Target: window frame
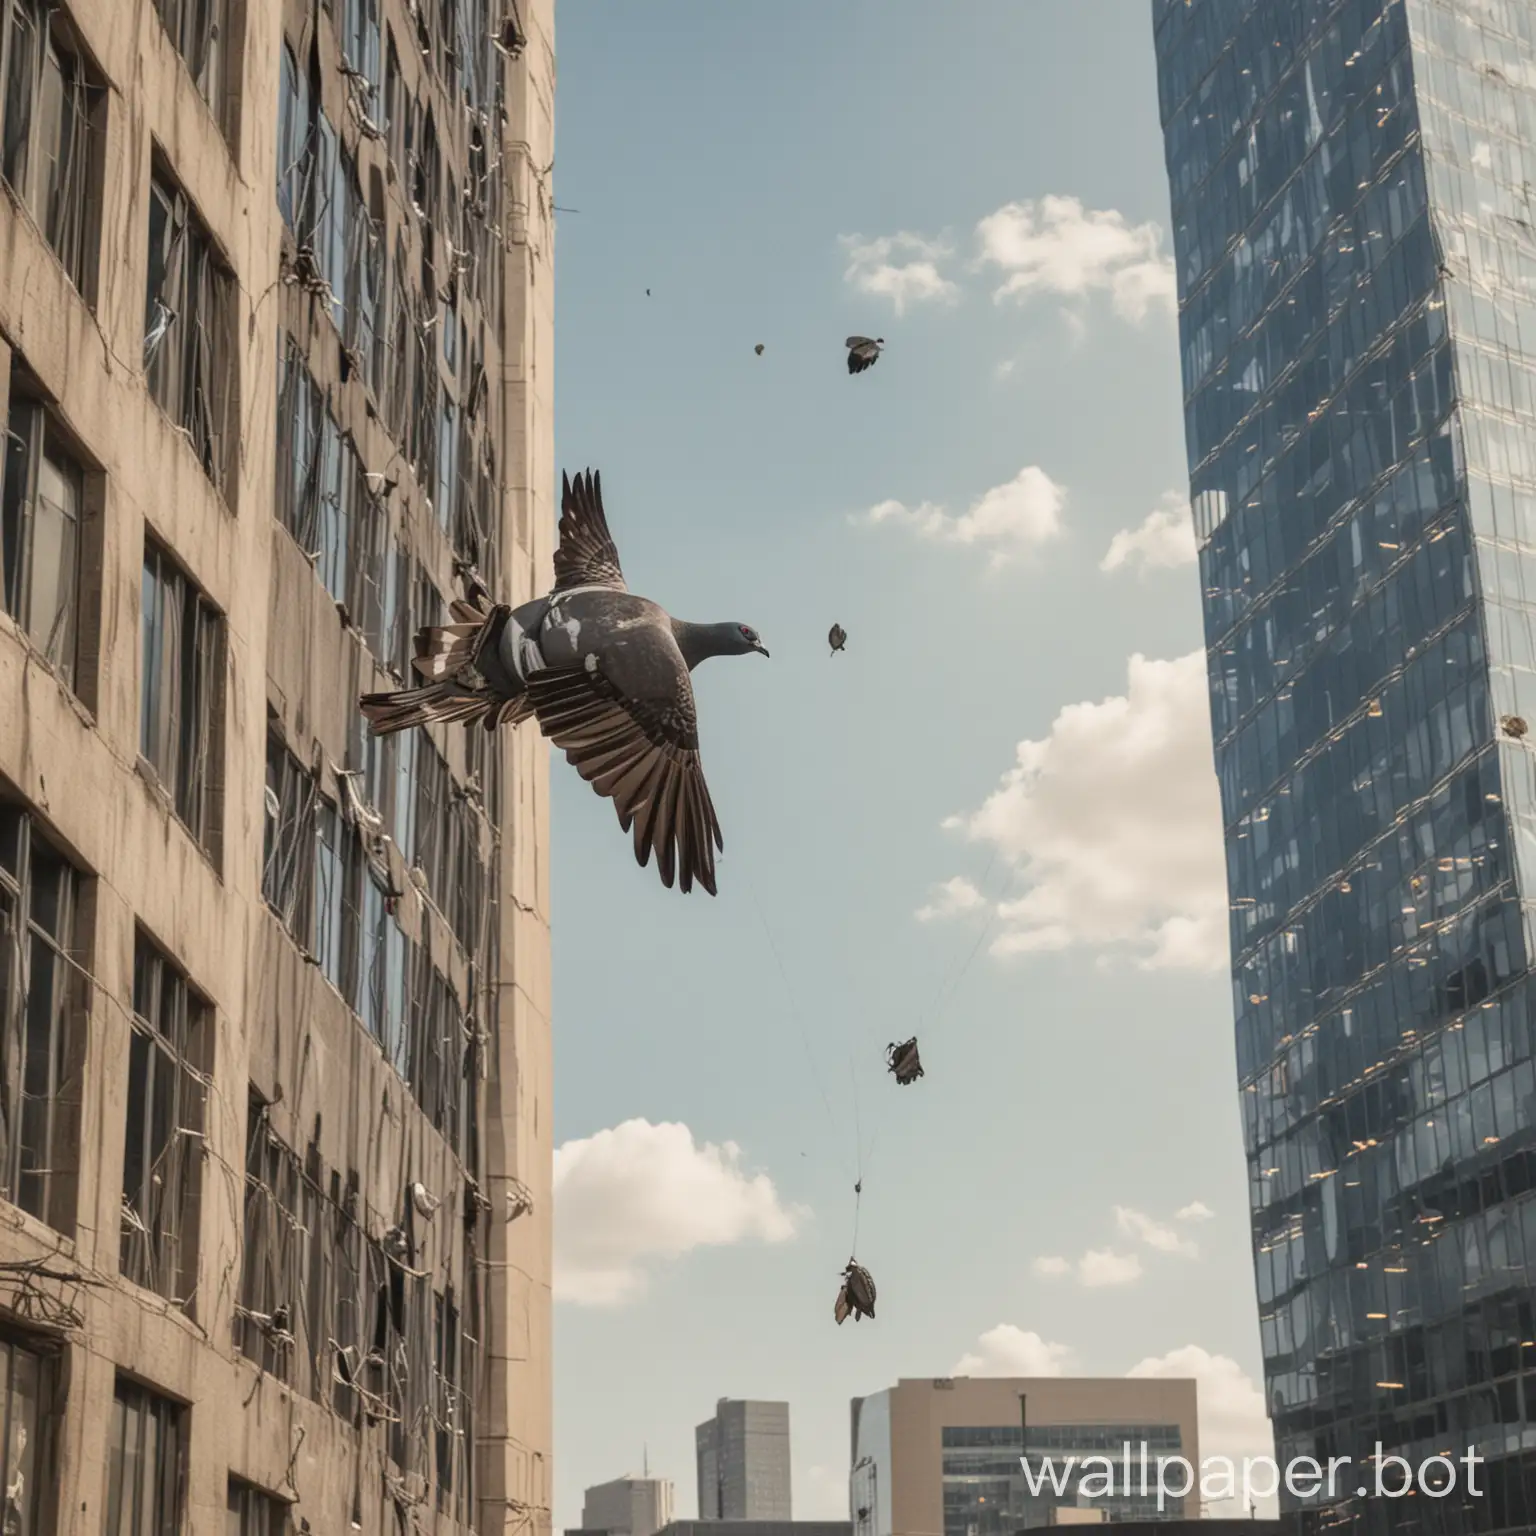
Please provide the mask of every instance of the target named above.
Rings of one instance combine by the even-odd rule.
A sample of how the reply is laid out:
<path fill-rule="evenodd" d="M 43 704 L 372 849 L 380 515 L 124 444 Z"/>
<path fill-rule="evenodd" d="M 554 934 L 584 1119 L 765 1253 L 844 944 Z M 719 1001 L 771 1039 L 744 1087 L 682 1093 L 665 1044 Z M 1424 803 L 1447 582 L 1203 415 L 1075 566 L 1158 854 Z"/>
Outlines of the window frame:
<path fill-rule="evenodd" d="M 106 1459 L 106 1520 L 102 1536 L 180 1536 L 185 1511 L 188 1453 L 188 1410 L 186 1405 L 164 1395 L 119 1371 L 116 1382 Z M 151 1470 L 146 1453 L 146 1430 L 151 1424 L 156 1428 L 155 1467 Z M 125 1451 L 137 1418 L 136 1448 L 131 1459 Z M 130 1466 L 138 1473 L 137 1487 L 127 1490 L 126 1481 Z M 145 1514 L 145 1500 L 153 1500 L 146 1525 L 135 1516 Z M 134 1503 L 125 1505 L 125 1493 L 131 1493 Z M 157 1487 L 146 1486 L 150 1478 Z"/>
<path fill-rule="evenodd" d="M 201 1168 L 206 1109 L 206 1087 L 213 1022 L 212 1007 L 173 959 L 143 929 L 136 929 L 133 994 L 123 1177 L 124 1216 L 119 1247 L 119 1270 L 130 1282 L 163 1296 L 194 1316 L 200 1252 Z M 158 1098 L 163 1086 L 158 1068 L 167 1069 L 171 1103 L 167 1119 L 172 1128 L 157 1156 L 151 1159 L 159 1115 Z M 179 1159 L 172 1159 L 171 1178 L 159 1177 L 160 1208 L 155 1208 L 153 1187 L 172 1140 L 183 1137 L 198 1144 L 184 1148 Z M 148 1053 L 145 1086 L 135 1115 L 134 1100 L 135 1049 L 140 1041 Z M 129 1173 L 135 1134 L 140 1138 L 138 1202 L 130 1200 Z M 168 1231 L 162 1222 L 167 1201 L 174 1198 L 174 1227 Z M 161 1027 L 168 998 L 172 1035 Z M 131 1209 L 139 1221 L 136 1227 L 127 1218 Z"/>
<path fill-rule="evenodd" d="M 238 141 L 238 113 L 240 92 L 233 78 L 240 65 L 240 36 L 244 21 L 242 0 L 152 0 L 152 5 L 171 44 L 203 102 L 218 125 L 227 149 L 233 154 Z M 203 57 L 194 59 L 192 51 L 199 41 L 193 33 L 200 10 L 206 13 L 207 25 Z"/>
<path fill-rule="evenodd" d="M 223 724 L 226 690 L 227 647 L 224 616 L 165 545 L 146 528 L 141 585 L 140 643 L 139 758 L 165 793 L 173 811 L 198 846 L 217 866 L 222 847 Z M 176 686 L 169 719 L 152 721 L 168 681 Z M 205 739 L 201 755 L 192 755 L 194 719 L 202 720 Z M 159 642 L 151 646 L 150 596 L 155 595 Z M 163 672 L 168 663 L 167 634 L 176 642 L 177 656 L 169 679 Z M 169 593 L 176 597 L 173 620 Z M 184 767 L 190 761 L 197 763 L 195 771 Z"/>
<path fill-rule="evenodd" d="M 79 697 L 81 692 L 82 626 L 85 591 L 85 551 L 92 470 L 74 450 L 72 439 L 62 430 L 50 405 L 34 389 L 19 383 L 15 369 L 7 413 L 7 439 L 3 465 L 3 508 L 0 512 L 0 607 L 13 619 L 48 666 Z M 54 640 L 38 634 L 32 610 L 37 572 L 36 541 L 45 469 L 51 469 L 74 490 L 74 509 L 60 508 L 60 525 L 72 529 L 71 548 L 60 564 L 59 590 L 67 589 L 68 601 L 60 604 L 53 623 L 66 616 L 65 631 Z M 23 478 L 14 512 L 11 501 L 17 471 Z M 12 537 L 17 547 L 12 559 Z"/>
<path fill-rule="evenodd" d="M 0 0 L 0 171 L 85 303 L 94 307 L 99 264 L 105 85 L 65 12 L 56 6 L 46 9 L 36 0 Z M 70 150 L 84 146 L 78 176 L 67 196 L 60 196 L 49 171 L 60 162 L 64 124 L 72 122 L 84 132 L 70 135 Z M 60 84 L 60 143 L 48 144 L 42 138 L 49 115 L 46 100 L 50 64 Z M 16 105 L 13 75 L 18 68 L 31 75 L 18 142 L 13 140 L 12 111 Z M 25 13 L 33 32 L 24 45 L 19 35 L 18 15 Z M 77 114 L 68 113 L 68 95 L 78 89 Z M 9 162 L 14 149 L 22 161 L 19 175 Z M 58 227 L 61 216 L 73 219 L 72 225 Z M 18 63 L 23 45 L 32 56 Z"/>
<path fill-rule="evenodd" d="M 79 1159 L 80 1077 L 89 1004 L 83 996 L 82 973 L 75 956 L 85 945 L 84 875 L 47 835 L 37 836 L 37 819 L 22 803 L 0 803 L 0 1059 L 18 1064 L 13 1081 L 0 1080 L 0 1196 L 67 1237 L 74 1233 Z M 46 1029 L 41 1029 L 30 986 L 37 974 L 33 947 L 40 944 L 52 954 Z M 35 912 L 39 848 L 53 867 L 54 931 Z M 65 1090 L 72 1080 L 76 1086 L 73 1102 Z"/>
<path fill-rule="evenodd" d="M 185 436 L 209 480 L 231 511 L 235 502 L 234 464 L 239 422 L 238 352 L 235 335 L 235 295 L 239 288 L 230 262 L 188 195 L 157 153 L 150 181 L 143 365 L 150 397 L 178 431 Z"/>

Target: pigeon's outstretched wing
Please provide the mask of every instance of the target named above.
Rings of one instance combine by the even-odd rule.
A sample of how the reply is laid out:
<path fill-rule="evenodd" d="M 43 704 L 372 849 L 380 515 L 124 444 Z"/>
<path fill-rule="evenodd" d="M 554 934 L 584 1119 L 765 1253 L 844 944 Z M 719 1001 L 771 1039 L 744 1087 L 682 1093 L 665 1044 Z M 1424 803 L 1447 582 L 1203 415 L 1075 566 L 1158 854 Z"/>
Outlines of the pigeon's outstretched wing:
<path fill-rule="evenodd" d="M 590 471 L 577 475 L 574 484 L 568 476 L 562 476 L 562 513 L 558 531 L 559 539 L 554 558 L 555 581 L 553 591 L 557 592 L 580 586 L 599 586 L 621 591 L 627 590 L 617 551 L 607 524 L 602 502 L 599 474 Z"/>
<path fill-rule="evenodd" d="M 879 356 L 879 344 L 875 339 L 859 336 L 853 336 L 846 339 L 845 344 L 849 350 L 848 367 L 850 374 L 857 374 L 872 366 Z"/>
<path fill-rule="evenodd" d="M 723 840 L 701 765 L 694 698 L 686 670 L 679 657 L 675 691 L 669 696 L 647 689 L 647 696 L 626 696 L 604 672 L 593 655 L 583 667 L 537 672 L 528 680 L 528 697 L 541 729 L 600 795 L 613 799 L 623 831 L 633 830 L 636 861 L 645 868 L 654 850 L 663 885 L 672 889 L 675 878 L 686 894 L 696 881 L 710 894 L 716 895 L 714 852 L 723 850 Z"/>

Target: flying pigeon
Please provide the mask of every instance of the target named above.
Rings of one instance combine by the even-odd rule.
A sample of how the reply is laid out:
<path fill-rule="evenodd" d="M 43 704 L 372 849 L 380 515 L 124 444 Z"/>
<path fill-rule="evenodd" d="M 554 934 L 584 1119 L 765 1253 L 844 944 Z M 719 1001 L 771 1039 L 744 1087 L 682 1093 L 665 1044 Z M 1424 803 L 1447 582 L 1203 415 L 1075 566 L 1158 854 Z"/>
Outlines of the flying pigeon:
<path fill-rule="evenodd" d="M 834 1311 L 835 1322 L 841 1325 L 851 1313 L 856 1322 L 865 1316 L 875 1319 L 876 1286 L 868 1270 L 851 1258 L 844 1272 Z"/>
<path fill-rule="evenodd" d="M 492 603 L 480 582 L 470 579 L 466 599 L 451 604 L 452 623 L 418 630 L 413 664 L 424 683 L 392 694 L 364 694 L 359 704 L 375 736 L 442 722 L 480 723 L 487 731 L 531 718 L 601 796 L 611 798 L 643 868 L 654 851 L 663 885 L 689 893 L 695 882 L 716 895 L 714 852 L 724 845 L 701 765 L 696 709 L 690 674 L 704 659 L 768 652 L 754 628 L 738 623 L 697 624 L 672 618 L 659 605 L 628 591 L 603 509 L 599 475 L 589 471 L 563 483 L 554 589 L 549 594 L 515 608 Z"/>
<path fill-rule="evenodd" d="M 846 632 L 840 624 L 834 623 L 829 632 L 828 639 L 832 654 L 843 651 L 847 638 Z"/>
<path fill-rule="evenodd" d="M 920 1060 L 916 1036 L 907 1041 L 888 1045 L 886 1056 L 888 1069 L 895 1077 L 898 1084 L 905 1086 L 925 1075 Z"/>
<path fill-rule="evenodd" d="M 647 288 L 645 291 L 647 297 L 651 296 L 651 289 Z"/>
<path fill-rule="evenodd" d="M 884 338 L 872 339 L 860 336 L 849 336 L 844 345 L 849 349 L 848 370 L 850 374 L 857 374 L 873 366 L 877 360 L 884 345 Z"/>

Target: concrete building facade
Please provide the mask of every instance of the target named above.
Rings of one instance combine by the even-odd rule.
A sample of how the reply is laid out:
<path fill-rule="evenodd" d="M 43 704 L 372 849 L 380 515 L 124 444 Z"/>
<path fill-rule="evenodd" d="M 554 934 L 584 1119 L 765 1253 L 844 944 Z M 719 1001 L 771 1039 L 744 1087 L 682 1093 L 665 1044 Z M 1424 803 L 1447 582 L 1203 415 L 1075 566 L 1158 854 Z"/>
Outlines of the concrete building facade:
<path fill-rule="evenodd" d="M 611 1536 L 651 1536 L 674 1520 L 674 1487 L 670 1479 L 626 1477 L 588 1488 L 584 1495 L 582 1525 L 584 1529 L 606 1531 Z"/>
<path fill-rule="evenodd" d="M 696 1427 L 699 1519 L 704 1520 L 742 1520 L 786 1522 L 792 1520 L 789 1409 L 788 1403 L 722 1399 L 718 1400 L 715 1416 Z"/>
<path fill-rule="evenodd" d="M 853 1536 L 1012 1536 L 1015 1531 L 1056 1523 L 1059 1508 L 1097 1508 L 1113 1521 L 1180 1518 L 1186 1511 L 1197 1512 L 1198 1500 L 1168 1499 L 1162 1512 L 1155 1507 L 1157 1458 L 1177 1456 L 1199 1468 L 1196 1385 L 1192 1379 L 980 1378 L 899 1379 L 896 1386 L 851 1402 L 850 1512 Z M 1106 1497 L 1078 1487 L 1084 1457 L 1107 1457 L 1114 1472 L 1114 1488 Z M 1063 1472 L 1063 1490 L 1055 1492 L 1045 1458 Z M 1141 1493 L 1143 1446 L 1148 1460 L 1151 1495 Z M 1038 1491 L 1032 1490 L 1020 1464 L 1026 1452 Z M 1128 1478 L 1121 1474 L 1126 1444 L 1132 1446 Z M 1072 1475 L 1064 1472 L 1067 1457 L 1077 1458 Z"/>
<path fill-rule="evenodd" d="M 0 395 L 7 413 L 0 571 L 0 1377 L 5 1528 L 39 1536 L 130 1532 L 549 1531 L 550 1091 L 546 748 L 536 737 L 439 732 L 371 743 L 359 725 L 357 694 L 407 681 L 412 630 L 440 619 L 465 565 L 514 602 L 544 589 L 551 561 L 553 0 L 13 0 L 0 23 Z"/>

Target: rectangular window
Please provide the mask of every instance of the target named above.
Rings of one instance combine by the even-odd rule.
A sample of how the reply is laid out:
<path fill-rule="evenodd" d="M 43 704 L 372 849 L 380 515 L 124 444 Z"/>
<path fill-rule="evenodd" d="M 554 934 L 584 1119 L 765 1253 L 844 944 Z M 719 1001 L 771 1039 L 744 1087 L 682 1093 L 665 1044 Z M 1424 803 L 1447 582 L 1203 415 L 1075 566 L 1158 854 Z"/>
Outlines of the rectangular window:
<path fill-rule="evenodd" d="M 62 679 L 75 686 L 81 579 L 82 524 L 85 472 L 64 443 L 47 410 L 13 383 L 10 399 L 3 500 L 0 504 L 0 549 L 3 553 L 3 605 Z"/>
<path fill-rule="evenodd" d="M 387 663 L 389 659 L 386 601 L 390 599 L 393 553 L 387 504 L 381 495 L 373 493 L 359 459 L 351 525 L 350 582 L 347 606 L 351 617 L 377 660 Z M 384 801 L 372 801 L 382 809 Z"/>
<path fill-rule="evenodd" d="M 179 187 L 157 172 L 151 186 L 144 350 L 143 360 L 151 395 L 173 423 L 185 431 L 204 469 L 217 488 L 230 500 L 233 424 L 237 422 L 234 329 L 234 281 L 208 233 Z"/>
<path fill-rule="evenodd" d="M 356 459 L 350 438 L 344 435 L 329 412 L 324 412 L 321 422 L 320 485 L 318 516 L 318 550 L 317 571 L 323 584 L 334 600 L 344 603 L 347 596 L 347 561 L 349 541 L 348 527 L 356 472 Z"/>
<path fill-rule="evenodd" d="M 129 1280 L 189 1307 L 196 1285 L 205 1099 L 204 1072 L 209 1059 L 209 1009 L 169 960 L 140 932 L 135 941 L 133 1019 L 130 1038 L 120 1269 Z"/>
<path fill-rule="evenodd" d="M 99 196 L 99 153 L 104 91 L 98 78 L 69 45 L 68 28 L 56 6 L 44 0 L 7 0 L 9 62 L 4 83 L 4 134 L 0 165 L 6 181 L 26 206 L 82 297 L 93 297 L 95 274 L 94 247 Z"/>
<path fill-rule="evenodd" d="M 42 838 L 29 815 L 14 805 L 0 805 L 0 1194 L 58 1231 L 73 1232 L 83 1022 L 89 995 L 72 958 L 84 948 L 84 935 L 77 931 L 78 875 Z"/>
<path fill-rule="evenodd" d="M 326 1380 L 326 1350 L 310 1320 L 322 1316 L 323 1242 L 321 1189 L 302 1167 L 299 1158 L 279 1140 L 270 1125 L 266 1103 L 253 1087 L 249 1093 L 242 1275 L 234 1324 L 235 1345 L 262 1369 L 314 1396 L 319 1381 Z"/>
<path fill-rule="evenodd" d="M 43 1536 L 53 1529 L 53 1496 L 58 1482 L 54 1461 L 57 1427 L 63 1420 L 62 1386 L 57 1345 L 0 1335 L 0 1463 L 0 1486 L 5 1489 L 4 1530 L 7 1536 Z"/>
<path fill-rule="evenodd" d="M 277 473 L 279 517 L 306 555 L 314 556 L 318 546 L 325 424 L 328 418 L 321 391 L 310 374 L 298 344 L 289 337 L 285 349 L 277 418 Z"/>
<path fill-rule="evenodd" d="M 278 178 L 277 195 L 280 212 L 288 228 L 297 230 L 304 221 L 313 142 L 311 130 L 309 79 L 307 73 L 301 70 L 291 49 L 285 44 L 282 57 L 278 158 Z"/>
<path fill-rule="evenodd" d="M 377 114 L 382 81 L 379 0 L 345 0 L 341 37 L 342 51 L 347 64 L 354 73 L 354 86 L 364 98 L 361 104 L 366 116 L 373 118 Z"/>
<path fill-rule="evenodd" d="M 308 856 L 312 841 L 317 789 L 314 779 L 275 737 L 269 737 L 267 755 L 266 812 L 262 896 L 286 927 L 302 944 L 308 941 L 311 921 L 311 870 Z"/>
<path fill-rule="evenodd" d="M 239 0 L 153 0 L 170 39 L 184 61 L 198 89 L 217 120 L 227 141 L 233 143 L 236 134 L 238 92 L 230 89 L 226 76 L 231 58 L 238 56 L 231 46 Z"/>
<path fill-rule="evenodd" d="M 289 1504 L 231 1476 L 228 1482 L 226 1536 L 286 1536 L 290 1528 L 288 1522 Z"/>
<path fill-rule="evenodd" d="M 191 582 L 153 541 L 146 538 L 142 592 L 141 755 L 155 770 L 178 815 L 201 846 L 217 859 L 220 774 L 223 647 L 222 619 Z"/>
<path fill-rule="evenodd" d="M 179 1536 L 182 1526 L 187 1425 L 185 1408 L 119 1376 L 109 1432 L 107 1513 L 103 1536 Z"/>
<path fill-rule="evenodd" d="M 346 949 L 344 942 L 344 863 L 342 825 L 338 812 L 328 802 L 320 801 L 316 818 L 314 890 L 314 932 L 313 949 L 323 974 L 339 992 L 345 992 L 343 966 Z"/>

